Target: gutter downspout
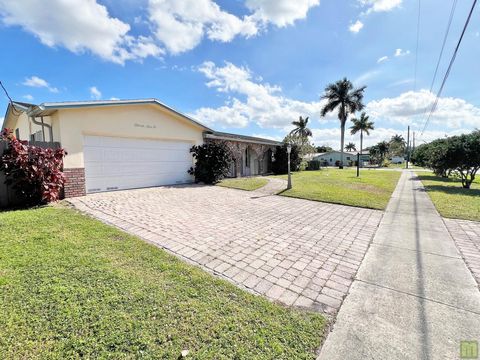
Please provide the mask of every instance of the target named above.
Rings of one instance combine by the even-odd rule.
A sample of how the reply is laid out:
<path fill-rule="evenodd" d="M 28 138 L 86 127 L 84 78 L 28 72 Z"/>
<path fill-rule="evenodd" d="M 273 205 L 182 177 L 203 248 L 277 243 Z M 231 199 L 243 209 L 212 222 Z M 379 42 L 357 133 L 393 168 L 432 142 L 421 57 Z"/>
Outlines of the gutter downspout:
<path fill-rule="evenodd" d="M 41 118 L 41 122 L 35 120 L 35 116 L 30 116 L 30 118 L 34 124 L 38 125 L 42 127 L 43 140 L 45 141 L 45 135 L 44 126 L 48 128 L 50 137 L 49 140 L 50 143 L 53 143 L 53 133 L 52 126 L 43 122 L 43 115 Z"/>
<path fill-rule="evenodd" d="M 50 143 L 53 143 L 53 133 L 52 126 L 43 122 L 43 116 L 41 116 L 41 122 L 36 121 L 35 118 L 37 114 L 44 110 L 42 106 L 41 105 L 39 106 L 35 106 L 30 108 L 27 112 L 27 116 L 29 116 L 33 123 L 42 127 L 42 131 L 43 139 L 45 142 L 45 137 L 44 126 L 48 128 L 49 130 L 50 139 Z"/>

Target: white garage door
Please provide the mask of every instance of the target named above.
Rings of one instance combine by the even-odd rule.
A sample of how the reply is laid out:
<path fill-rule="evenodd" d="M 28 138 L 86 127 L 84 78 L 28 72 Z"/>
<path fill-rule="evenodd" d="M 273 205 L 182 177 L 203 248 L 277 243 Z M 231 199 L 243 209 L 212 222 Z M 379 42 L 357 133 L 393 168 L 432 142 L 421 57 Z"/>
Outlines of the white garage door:
<path fill-rule="evenodd" d="M 192 177 L 186 172 L 192 165 L 192 157 L 189 150 L 193 144 L 187 142 L 131 139 L 125 138 L 90 136 L 84 136 L 84 152 L 86 187 L 87 193 L 146 187 L 187 183 L 192 182 Z"/>

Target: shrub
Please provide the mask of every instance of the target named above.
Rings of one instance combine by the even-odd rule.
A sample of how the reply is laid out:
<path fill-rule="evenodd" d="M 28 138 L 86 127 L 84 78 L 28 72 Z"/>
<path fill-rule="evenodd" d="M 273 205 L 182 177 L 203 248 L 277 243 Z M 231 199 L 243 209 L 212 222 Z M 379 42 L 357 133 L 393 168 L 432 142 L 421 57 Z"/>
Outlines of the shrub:
<path fill-rule="evenodd" d="M 228 175 L 231 162 L 232 162 L 232 156 L 231 152 L 224 142 L 220 142 L 216 143 L 208 143 L 198 146 L 193 146 L 190 150 L 194 159 L 196 160 L 195 166 L 189 169 L 188 173 L 195 176 L 195 182 L 202 182 L 206 184 L 215 184 L 226 176 Z"/>
<path fill-rule="evenodd" d="M 63 165 L 63 159 L 66 153 L 63 149 L 53 149 L 49 148 L 45 149 L 39 147 L 28 145 L 28 142 L 17 140 L 10 129 L 4 129 L 1 134 L 2 140 L 7 141 L 7 147 L 1 159 L 0 170 L 4 171 L 6 178 L 5 184 L 13 186 L 12 187 L 26 205 L 30 205 L 57 201 L 60 197 L 65 181 L 65 177 L 62 171 Z"/>
<path fill-rule="evenodd" d="M 298 170 L 300 171 L 304 171 L 308 169 L 308 162 L 304 160 L 302 160 L 299 166 Z"/>
<path fill-rule="evenodd" d="M 391 162 L 389 160 L 385 159 L 381 162 L 380 167 L 384 167 L 386 168 L 390 166 L 391 164 Z"/>
<path fill-rule="evenodd" d="M 414 163 L 431 168 L 437 176 L 447 177 L 451 174 L 461 179 L 463 188 L 470 188 L 472 182 L 475 180 L 476 174 L 480 168 L 480 131 L 477 130 L 472 133 L 435 140 L 428 144 L 422 145 L 415 150 L 414 155 Z"/>
<path fill-rule="evenodd" d="M 321 164 L 319 160 L 312 160 L 308 162 L 308 165 L 307 170 L 320 170 L 321 166 Z"/>
<path fill-rule="evenodd" d="M 274 160 L 272 164 L 272 170 L 274 174 L 286 174 L 288 171 L 287 144 L 285 143 L 281 146 L 277 146 L 275 151 Z M 302 160 L 299 154 L 299 150 L 296 145 L 292 145 L 290 157 L 290 171 L 298 171 Z"/>

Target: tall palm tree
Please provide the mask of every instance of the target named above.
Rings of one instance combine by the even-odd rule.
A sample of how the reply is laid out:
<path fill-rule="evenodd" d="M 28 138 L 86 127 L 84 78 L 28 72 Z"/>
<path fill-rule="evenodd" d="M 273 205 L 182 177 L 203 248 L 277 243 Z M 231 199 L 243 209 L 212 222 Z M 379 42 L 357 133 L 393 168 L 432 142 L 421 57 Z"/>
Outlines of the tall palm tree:
<path fill-rule="evenodd" d="M 360 118 L 356 118 L 352 119 L 353 125 L 350 129 L 351 129 L 351 134 L 354 135 L 358 132 L 360 131 L 360 153 L 362 153 L 363 149 L 363 133 L 367 134 L 365 135 L 370 135 L 370 131 L 375 129 L 374 128 L 374 123 L 371 121 L 369 121 L 369 116 L 367 116 L 365 112 L 361 112 Z"/>
<path fill-rule="evenodd" d="M 306 117 L 305 119 L 300 116 L 298 121 L 293 121 L 292 124 L 296 127 L 289 134 L 294 135 L 300 137 L 302 145 L 304 145 L 308 141 L 308 137 L 312 137 L 312 133 L 308 126 L 309 117 Z"/>
<path fill-rule="evenodd" d="M 347 152 L 356 151 L 356 147 L 354 143 L 351 142 L 349 143 L 345 146 L 345 149 Z"/>
<path fill-rule="evenodd" d="M 321 115 L 322 117 L 338 108 L 338 119 L 340 120 L 341 130 L 341 157 L 340 168 L 343 170 L 345 126 L 349 115 L 361 110 L 364 108 L 363 101 L 365 86 L 355 89 L 350 81 L 346 78 L 330 84 L 325 88 L 325 93 L 320 99 L 328 100 L 321 110 Z"/>

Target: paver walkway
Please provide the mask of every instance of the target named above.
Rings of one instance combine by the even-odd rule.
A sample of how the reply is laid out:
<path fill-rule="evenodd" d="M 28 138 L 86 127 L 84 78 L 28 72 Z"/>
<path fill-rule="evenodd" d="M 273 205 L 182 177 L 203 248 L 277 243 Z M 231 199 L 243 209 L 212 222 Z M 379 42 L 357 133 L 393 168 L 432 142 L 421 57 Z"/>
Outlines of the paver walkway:
<path fill-rule="evenodd" d="M 415 174 L 406 170 L 402 175 L 371 245 L 337 317 L 337 321 L 322 349 L 319 360 L 362 359 L 460 359 L 460 342 L 464 340 L 480 341 L 480 292 L 470 272 L 467 268 L 442 220 Z"/>
<path fill-rule="evenodd" d="M 470 269 L 478 284 L 480 287 L 480 222 L 454 219 L 444 219 L 446 225 L 469 269 Z"/>
<path fill-rule="evenodd" d="M 69 199 L 77 208 L 126 231 L 139 236 L 178 256 L 253 292 L 285 304 L 306 307 L 329 313 L 334 312 L 338 309 L 366 252 L 381 219 L 383 212 L 278 196 L 265 196 L 258 193 L 211 186 L 186 186 L 182 187 L 164 187 L 94 194 L 85 197 Z"/>
<path fill-rule="evenodd" d="M 269 177 L 259 177 L 268 180 L 268 183 L 264 186 L 254 191 L 260 193 L 267 195 L 275 195 L 279 193 L 287 188 L 287 181 L 282 179 Z"/>

